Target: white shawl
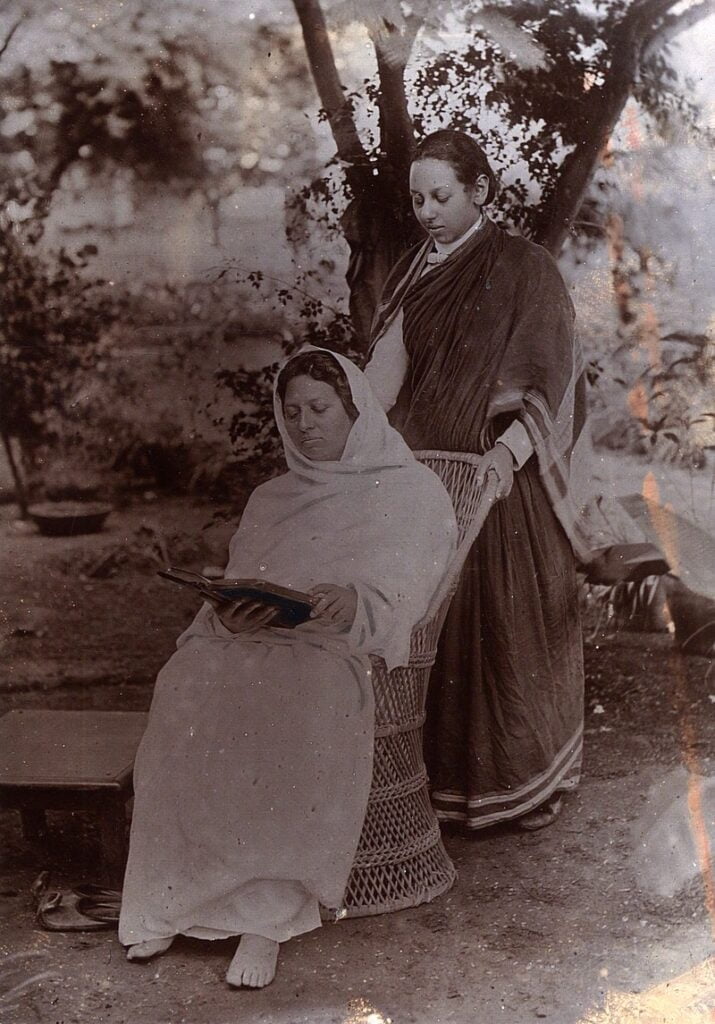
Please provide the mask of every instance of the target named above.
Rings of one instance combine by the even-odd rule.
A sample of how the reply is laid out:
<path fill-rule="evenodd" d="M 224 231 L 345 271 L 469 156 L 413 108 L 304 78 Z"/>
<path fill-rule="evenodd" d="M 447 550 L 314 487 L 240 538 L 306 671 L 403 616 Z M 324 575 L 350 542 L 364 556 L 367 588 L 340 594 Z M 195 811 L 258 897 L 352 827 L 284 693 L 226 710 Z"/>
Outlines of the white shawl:
<path fill-rule="evenodd" d="M 416 461 L 402 437 L 391 427 L 364 374 L 345 357 L 331 353 L 345 372 L 359 416 L 352 428 L 340 461 L 312 461 L 301 454 L 287 435 L 280 398 L 274 390 L 274 408 L 289 471 L 257 488 L 249 499 L 239 527 L 231 542 L 226 577 L 256 577 L 303 591 L 323 582 L 354 587 L 358 598 L 357 614 L 350 632 L 334 637 L 354 654 L 380 654 L 389 668 L 408 663 L 411 631 L 426 611 L 429 601 L 445 572 L 456 542 L 457 528 L 451 501 L 436 474 Z M 320 632 L 318 624 L 308 623 L 292 632 Z"/>

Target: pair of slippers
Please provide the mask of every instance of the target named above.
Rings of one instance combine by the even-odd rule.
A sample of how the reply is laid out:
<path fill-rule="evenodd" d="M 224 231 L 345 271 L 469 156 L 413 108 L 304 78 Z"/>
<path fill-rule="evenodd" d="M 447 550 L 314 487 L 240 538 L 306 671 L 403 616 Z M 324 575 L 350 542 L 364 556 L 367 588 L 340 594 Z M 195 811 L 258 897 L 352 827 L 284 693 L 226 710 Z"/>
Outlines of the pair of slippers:
<path fill-rule="evenodd" d="M 121 895 L 119 891 L 105 888 L 91 883 L 80 885 L 70 890 L 56 890 L 49 887 L 50 877 L 49 872 L 45 871 L 38 876 L 31 889 L 31 894 L 35 910 L 35 918 L 42 928 L 49 931 L 91 931 L 104 930 L 116 927 L 118 922 L 121 903 Z"/>

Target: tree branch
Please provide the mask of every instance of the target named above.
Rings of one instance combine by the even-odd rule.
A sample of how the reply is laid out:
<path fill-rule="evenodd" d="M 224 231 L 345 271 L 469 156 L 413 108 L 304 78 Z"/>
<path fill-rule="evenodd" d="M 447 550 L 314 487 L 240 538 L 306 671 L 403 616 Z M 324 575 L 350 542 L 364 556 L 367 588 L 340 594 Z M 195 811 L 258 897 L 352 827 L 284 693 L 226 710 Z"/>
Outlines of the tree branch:
<path fill-rule="evenodd" d="M 679 15 L 673 14 L 665 15 L 659 25 L 655 28 L 645 43 L 642 57 L 646 60 L 651 57 L 656 50 L 661 48 L 682 32 L 692 27 L 711 14 L 715 13 L 715 5 L 712 0 L 702 0 L 702 2 L 686 10 Z"/>
<path fill-rule="evenodd" d="M 543 206 L 538 240 L 554 254 L 558 253 L 572 221 L 582 203 L 595 167 L 601 158 L 635 83 L 641 63 L 645 44 L 662 25 L 662 21 L 678 0 L 634 0 L 613 32 L 614 42 L 610 67 L 603 89 L 593 89 L 589 95 L 591 115 L 587 120 L 592 129 L 564 159 L 556 188 Z"/>
<path fill-rule="evenodd" d="M 614 48 L 609 80 L 624 74 L 635 78 L 642 55 L 644 46 L 651 33 L 655 31 L 662 20 L 679 0 L 633 0 L 619 27 L 617 42 Z"/>
<path fill-rule="evenodd" d="M 318 0 L 292 0 L 300 22 L 309 64 L 321 104 L 326 112 L 336 145 L 339 158 L 348 165 L 347 176 L 350 181 L 350 166 L 367 162 L 367 154 L 358 134 L 351 109 L 345 97 L 341 81 L 338 75 L 324 15 Z"/>
<path fill-rule="evenodd" d="M 25 19 L 24 14 L 14 23 L 0 46 L 0 60 L 7 50 L 16 32 Z"/>
<path fill-rule="evenodd" d="M 401 170 L 409 163 L 415 146 L 414 127 L 408 111 L 408 105 L 404 79 L 407 56 L 397 63 L 392 47 L 387 47 L 379 40 L 374 40 L 380 86 L 377 103 L 380 115 L 380 135 L 381 147 L 390 165 Z"/>

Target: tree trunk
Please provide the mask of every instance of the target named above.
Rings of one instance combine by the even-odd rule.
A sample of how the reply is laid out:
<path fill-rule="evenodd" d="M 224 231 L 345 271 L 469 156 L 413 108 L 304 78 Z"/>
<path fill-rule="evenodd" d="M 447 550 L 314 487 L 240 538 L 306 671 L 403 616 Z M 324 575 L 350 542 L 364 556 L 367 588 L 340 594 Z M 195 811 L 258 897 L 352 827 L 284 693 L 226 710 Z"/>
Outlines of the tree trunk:
<path fill-rule="evenodd" d="M 409 169 L 415 146 L 414 126 L 409 115 L 404 79 L 406 60 L 421 22 L 413 17 L 406 35 L 399 38 L 399 48 L 405 55 L 404 59 L 396 59 L 396 47 L 386 48 L 379 38 L 374 39 L 380 85 L 378 100 L 380 139 L 380 154 L 377 164 L 370 169 L 359 198 L 351 206 L 344 219 L 343 226 L 351 247 L 351 258 L 346 277 L 349 285 L 351 315 L 361 347 L 367 352 L 372 319 L 388 274 L 400 256 L 416 239 L 418 231 L 412 212 L 408 183 Z"/>
<path fill-rule="evenodd" d="M 311 72 L 320 102 L 326 113 L 336 145 L 338 157 L 344 163 L 347 182 L 353 197 L 343 218 L 342 228 L 350 249 L 350 258 L 347 276 L 350 296 L 349 305 L 350 316 L 360 342 L 364 344 L 370 321 L 370 305 L 373 286 L 365 277 L 365 253 L 367 240 L 376 233 L 373 223 L 373 206 L 367 196 L 372 192 L 370 178 L 369 159 L 360 138 L 338 74 L 323 12 L 318 0 L 293 0 L 299 20 Z"/>
<path fill-rule="evenodd" d="M 344 162 L 346 178 L 352 197 L 342 219 L 343 232 L 351 251 L 346 278 L 350 292 L 349 309 L 359 346 L 367 351 L 372 319 L 385 279 L 397 259 L 413 239 L 413 226 L 408 198 L 407 175 L 414 144 L 414 131 L 408 112 L 404 81 L 405 62 L 392 60 L 380 47 L 379 40 L 374 40 L 381 86 L 379 103 L 381 149 L 385 156 L 372 163 L 361 141 L 338 75 L 324 15 L 318 0 L 293 0 L 300 22 L 309 63 L 320 101 L 327 114 L 340 159 Z M 408 52 L 419 26 L 419 19 L 413 19 L 403 41 Z"/>
<path fill-rule="evenodd" d="M 15 498 L 20 510 L 20 516 L 23 520 L 28 518 L 28 499 L 27 494 L 19 467 L 14 455 L 10 438 L 5 431 L 1 431 L 3 444 L 15 487 Z"/>
<path fill-rule="evenodd" d="M 554 256 L 558 256 L 564 241 L 583 202 L 591 179 L 605 152 L 609 140 L 631 93 L 631 81 L 624 81 L 619 89 L 599 104 L 599 116 L 593 127 L 591 134 L 580 143 L 564 160 L 555 189 L 540 209 L 534 239 L 547 248 Z"/>
<path fill-rule="evenodd" d="M 346 277 L 350 293 L 349 303 L 350 315 L 359 346 L 364 353 L 368 349 L 372 319 L 386 279 L 392 267 L 413 239 L 405 231 L 405 220 L 395 196 L 396 189 L 389 171 L 384 171 L 375 177 L 360 198 L 351 201 L 342 219 L 343 232 L 350 248 L 350 257 Z"/>

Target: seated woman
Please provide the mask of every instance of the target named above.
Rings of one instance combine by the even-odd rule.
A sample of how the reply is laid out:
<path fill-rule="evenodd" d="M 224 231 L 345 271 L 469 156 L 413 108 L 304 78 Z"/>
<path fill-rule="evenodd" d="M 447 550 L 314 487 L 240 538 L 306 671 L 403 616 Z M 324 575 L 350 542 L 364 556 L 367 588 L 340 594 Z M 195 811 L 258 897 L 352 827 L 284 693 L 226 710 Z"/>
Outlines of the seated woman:
<path fill-rule="evenodd" d="M 314 348 L 290 358 L 279 374 L 274 396 L 275 413 L 289 471 L 254 490 L 231 545 L 226 577 L 258 578 L 314 594 L 311 620 L 293 629 L 271 627 L 273 612 L 254 602 L 202 608 L 158 676 L 148 726 L 136 759 L 134 813 L 119 929 L 129 960 L 143 960 L 167 950 L 177 934 L 209 939 L 243 936 L 226 976 L 231 985 L 261 987 L 274 978 L 279 942 L 320 926 L 319 905 L 339 910 L 359 839 L 370 787 L 374 733 L 370 654 L 383 657 L 389 669 L 408 662 L 411 630 L 425 612 L 455 547 L 456 527 L 450 499 L 436 476 L 418 462 L 386 418 L 362 373 L 348 359 Z"/>

